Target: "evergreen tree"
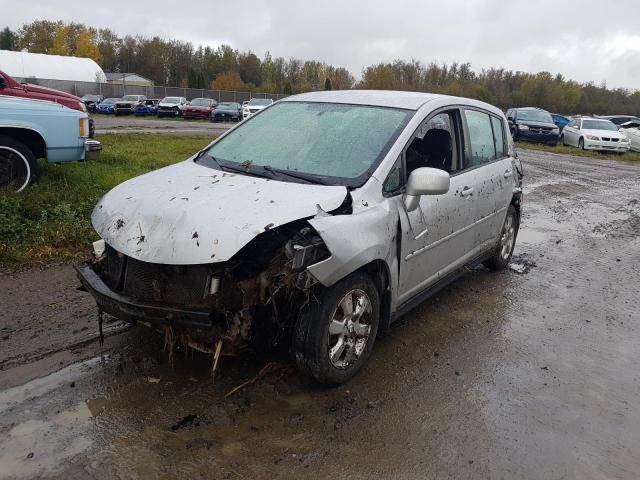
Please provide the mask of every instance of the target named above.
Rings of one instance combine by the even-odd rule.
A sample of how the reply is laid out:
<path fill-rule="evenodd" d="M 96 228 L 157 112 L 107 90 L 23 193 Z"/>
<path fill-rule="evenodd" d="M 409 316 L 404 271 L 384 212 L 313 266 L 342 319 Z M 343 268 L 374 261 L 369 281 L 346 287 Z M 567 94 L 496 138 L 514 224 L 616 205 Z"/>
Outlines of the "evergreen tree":
<path fill-rule="evenodd" d="M 332 84 L 331 79 L 327 77 L 324 84 L 324 90 L 332 90 Z"/>
<path fill-rule="evenodd" d="M 10 27 L 5 27 L 0 34 L 0 50 L 16 50 L 16 35 L 8 28 Z"/>

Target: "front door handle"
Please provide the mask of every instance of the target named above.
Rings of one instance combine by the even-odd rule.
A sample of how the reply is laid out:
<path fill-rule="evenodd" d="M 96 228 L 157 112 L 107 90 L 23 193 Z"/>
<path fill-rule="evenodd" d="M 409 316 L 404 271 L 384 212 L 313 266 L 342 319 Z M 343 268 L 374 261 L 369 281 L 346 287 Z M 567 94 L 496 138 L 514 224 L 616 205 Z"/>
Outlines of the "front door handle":
<path fill-rule="evenodd" d="M 463 197 L 467 197 L 473 194 L 474 189 L 471 187 L 464 187 L 461 193 L 462 198 Z"/>
<path fill-rule="evenodd" d="M 506 170 L 504 173 L 504 178 L 508 178 L 511 177 L 512 173 L 512 171 L 510 170 Z"/>

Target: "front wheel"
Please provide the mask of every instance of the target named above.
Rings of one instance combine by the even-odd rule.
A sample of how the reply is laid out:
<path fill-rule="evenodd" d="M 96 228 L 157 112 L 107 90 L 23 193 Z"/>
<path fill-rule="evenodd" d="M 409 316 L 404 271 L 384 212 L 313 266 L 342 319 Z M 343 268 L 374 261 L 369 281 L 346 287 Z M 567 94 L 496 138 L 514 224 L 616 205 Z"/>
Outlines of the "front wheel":
<path fill-rule="evenodd" d="M 507 267 L 512 256 L 519 227 L 519 219 L 515 207 L 510 205 L 502 228 L 498 245 L 492 257 L 485 261 L 483 265 L 492 270 L 501 270 Z"/>
<path fill-rule="evenodd" d="M 366 362 L 372 350 L 378 329 L 380 313 L 380 294 L 372 279 L 364 273 L 357 272 L 350 275 L 331 287 L 319 291 L 311 301 L 302 310 L 294 327 L 292 343 L 292 353 L 295 364 L 302 373 L 312 377 L 320 383 L 328 385 L 342 384 L 355 376 Z"/>
<path fill-rule="evenodd" d="M 37 174 L 37 163 L 33 152 L 26 145 L 12 138 L 4 136 L 0 136 L 0 187 L 7 187 L 19 192 L 23 191 L 31 182 Z"/>

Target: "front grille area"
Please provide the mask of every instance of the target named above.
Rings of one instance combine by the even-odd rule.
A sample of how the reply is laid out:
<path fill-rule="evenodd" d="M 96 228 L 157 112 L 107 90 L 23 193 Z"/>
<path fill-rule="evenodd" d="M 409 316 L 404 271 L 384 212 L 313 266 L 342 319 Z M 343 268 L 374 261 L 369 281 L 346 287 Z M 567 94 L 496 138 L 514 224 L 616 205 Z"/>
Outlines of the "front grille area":
<path fill-rule="evenodd" d="M 611 142 L 618 142 L 619 140 L 618 138 L 602 137 L 602 141 Z"/>
<path fill-rule="evenodd" d="M 551 128 L 541 127 L 530 127 L 530 132 L 535 134 L 539 134 L 546 135 L 553 133 Z"/>
<path fill-rule="evenodd" d="M 207 292 L 209 280 L 213 272 L 212 266 L 206 265 L 188 265 L 180 266 L 149 263 L 137 260 L 122 254 L 107 245 L 105 264 L 101 277 L 111 289 L 128 297 L 145 302 L 172 304 L 184 306 L 202 304 Z"/>

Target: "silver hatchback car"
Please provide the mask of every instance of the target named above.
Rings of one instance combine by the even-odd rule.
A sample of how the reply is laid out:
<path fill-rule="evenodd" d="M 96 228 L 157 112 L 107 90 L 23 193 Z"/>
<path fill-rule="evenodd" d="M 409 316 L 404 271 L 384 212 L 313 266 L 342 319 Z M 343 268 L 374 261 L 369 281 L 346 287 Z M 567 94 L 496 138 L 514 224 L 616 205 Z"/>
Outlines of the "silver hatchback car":
<path fill-rule="evenodd" d="M 422 93 L 381 91 L 329 91 L 296 95 L 275 103 L 224 134 L 190 159 L 122 183 L 104 196 L 95 207 L 91 222 L 102 239 L 94 244 L 94 258 L 76 267 L 83 286 L 94 296 L 100 311 L 131 322 L 140 322 L 162 332 L 171 346 L 180 343 L 218 356 L 237 353 L 242 347 L 256 346 L 289 352 L 298 369 L 324 384 L 339 384 L 353 377 L 368 359 L 378 332 L 463 272 L 466 265 L 483 262 L 489 269 L 505 269 L 511 257 L 519 227 L 522 193 L 521 166 L 514 155 L 506 120 L 501 110 L 480 101 Z"/>

